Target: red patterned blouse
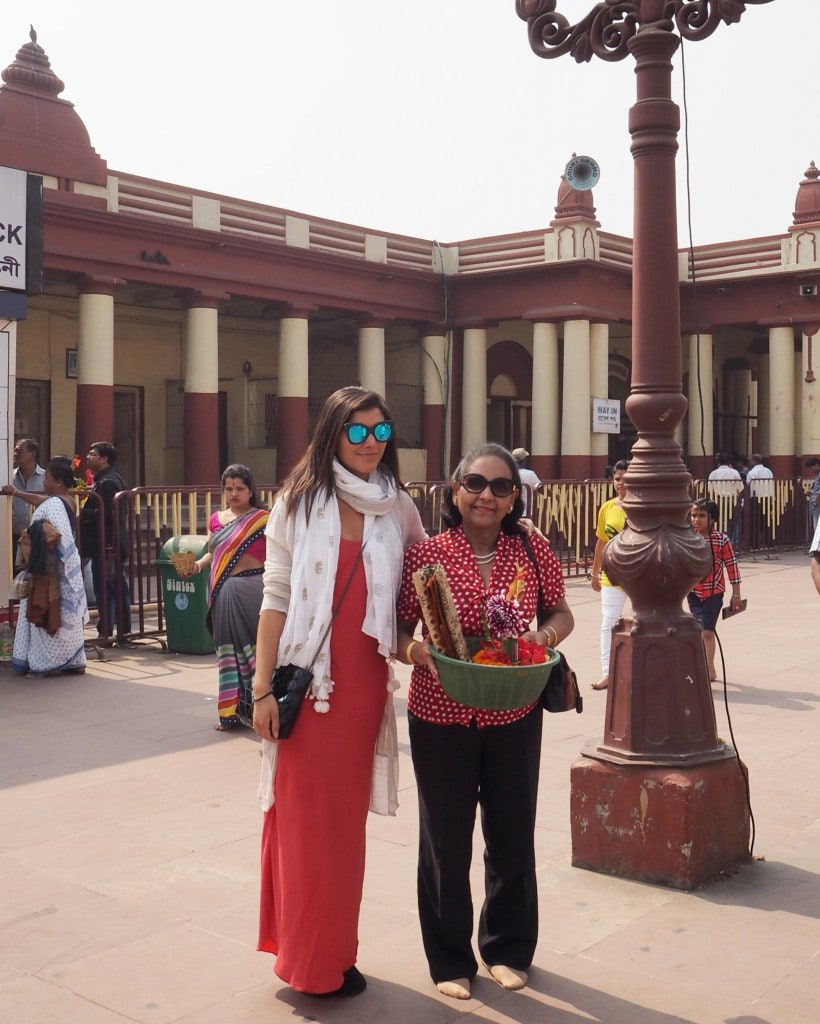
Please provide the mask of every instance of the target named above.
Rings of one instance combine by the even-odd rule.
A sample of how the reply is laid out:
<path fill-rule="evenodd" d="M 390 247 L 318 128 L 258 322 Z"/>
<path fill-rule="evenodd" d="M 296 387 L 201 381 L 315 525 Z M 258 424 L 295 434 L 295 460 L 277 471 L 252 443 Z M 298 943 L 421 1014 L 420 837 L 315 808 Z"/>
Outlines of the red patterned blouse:
<path fill-rule="evenodd" d="M 398 620 L 412 624 L 421 619 L 421 608 L 412 580 L 413 573 L 425 565 L 441 564 L 447 576 L 464 635 L 482 636 L 481 610 L 487 597 L 494 594 L 505 595 L 518 567 L 523 567 L 526 573 L 524 591 L 519 600 L 525 621 L 535 618 L 538 600 L 538 577 L 520 537 L 500 533 L 489 586 L 485 586 L 472 550 L 462 529 L 458 527 L 413 545 L 406 551 L 402 581 L 397 606 Z M 461 724 L 467 726 L 474 719 L 479 727 L 508 724 L 524 717 L 533 705 L 514 710 L 492 711 L 467 707 L 453 700 L 445 693 L 437 679 L 424 667 L 416 666 L 412 673 L 407 709 L 421 719 L 436 724 Z M 544 604 L 551 608 L 564 596 L 565 590 L 560 564 L 547 541 L 534 532 L 528 537 L 530 546 L 538 563 Z M 430 640 L 425 626 L 422 635 Z"/>

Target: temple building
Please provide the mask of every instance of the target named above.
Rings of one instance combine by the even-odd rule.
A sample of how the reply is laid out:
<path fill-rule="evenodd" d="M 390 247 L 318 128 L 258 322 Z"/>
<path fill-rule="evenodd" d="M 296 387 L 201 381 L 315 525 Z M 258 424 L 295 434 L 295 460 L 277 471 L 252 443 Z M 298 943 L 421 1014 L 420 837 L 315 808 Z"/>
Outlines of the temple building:
<path fill-rule="evenodd" d="M 112 438 L 120 450 L 119 468 L 130 484 L 213 484 L 229 461 L 247 462 L 260 482 L 280 481 L 304 451 L 315 414 L 331 389 L 356 382 L 385 394 L 395 418 L 404 479 L 442 479 L 469 445 L 487 438 L 530 451 L 532 467 L 542 479 L 599 477 L 608 463 L 629 453 L 635 436 L 624 407 L 631 376 L 632 239 L 603 232 L 590 191 L 577 191 L 562 180 L 550 223 L 520 233 L 439 244 L 210 193 L 109 168 L 93 143 L 42 47 L 32 38 L 3 71 L 0 95 L 0 164 L 42 178 L 43 291 L 28 295 L 23 316 L 10 316 L 0 274 L 0 311 L 12 325 L 8 398 L 14 410 L 13 435 L 38 437 L 44 455 L 85 453 L 90 442 Z M 679 252 L 684 390 L 690 405 L 678 435 L 685 461 L 695 476 L 709 471 L 717 450 L 765 453 L 776 476 L 795 476 L 806 456 L 820 454 L 820 424 L 811 343 L 820 324 L 820 182 L 813 161 L 797 187 L 793 220 L 781 235 L 730 241 Z M 620 429 L 605 431 L 592 415 L 594 398 L 620 402 Z"/>

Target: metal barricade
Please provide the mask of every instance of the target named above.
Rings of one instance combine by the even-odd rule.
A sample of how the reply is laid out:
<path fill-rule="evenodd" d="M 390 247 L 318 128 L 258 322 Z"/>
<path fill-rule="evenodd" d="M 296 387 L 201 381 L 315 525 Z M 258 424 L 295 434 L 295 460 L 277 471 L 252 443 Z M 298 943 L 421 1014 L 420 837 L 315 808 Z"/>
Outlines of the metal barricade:
<path fill-rule="evenodd" d="M 114 499 L 113 517 L 114 537 L 107 544 L 100 498 L 94 492 L 74 491 L 79 510 L 87 500 L 100 505 L 95 545 L 105 554 L 99 577 L 100 631 L 107 634 L 107 587 L 118 571 L 125 571 L 131 596 L 132 628 L 127 634 L 122 629 L 121 595 L 117 592 L 116 641 L 120 643 L 143 638 L 164 644 L 165 629 L 159 568 L 154 564 L 162 546 L 172 536 L 187 534 L 207 535 L 212 512 L 225 507 L 220 487 L 142 487 L 120 492 Z M 598 509 L 614 493 L 610 482 L 602 479 L 544 481 L 534 492 L 534 522 L 550 541 L 566 578 L 582 577 L 589 573 L 596 543 L 595 531 Z M 739 514 L 739 554 L 768 555 L 780 548 L 807 546 L 811 536 L 811 519 L 804 480 L 774 479 L 771 495 L 751 495 L 748 486 L 735 501 L 728 497 L 721 506 L 721 529 L 732 525 L 732 515 Z M 441 517 L 443 496 L 448 481 L 414 481 L 406 484 L 429 535 L 446 528 Z M 256 489 L 261 503 L 270 508 L 277 489 L 269 485 Z M 694 479 L 691 489 L 692 499 L 707 495 L 707 481 Z M 122 531 L 128 532 L 127 557 L 120 556 Z M 81 556 L 89 556 L 79 537 Z"/>

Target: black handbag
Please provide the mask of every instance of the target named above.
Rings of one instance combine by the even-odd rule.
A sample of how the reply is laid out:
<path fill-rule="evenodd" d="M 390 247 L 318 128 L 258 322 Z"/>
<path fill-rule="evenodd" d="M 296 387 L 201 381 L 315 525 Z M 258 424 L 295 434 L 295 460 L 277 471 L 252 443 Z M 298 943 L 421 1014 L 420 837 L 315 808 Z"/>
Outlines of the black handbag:
<path fill-rule="evenodd" d="M 583 712 L 583 699 L 578 684 L 576 675 L 569 665 L 564 654 L 556 649 L 559 660 L 553 667 L 547 682 L 539 699 L 539 703 L 543 710 L 552 713 L 559 713 L 574 710 L 579 714 Z M 522 543 L 535 569 L 538 586 L 537 621 L 539 625 L 547 617 L 549 609 L 543 604 L 540 571 L 527 536 L 522 534 Z"/>
<path fill-rule="evenodd" d="M 287 738 L 291 733 L 313 678 L 311 669 L 292 664 L 280 666 L 274 670 L 271 680 L 271 689 L 279 710 L 279 739 Z"/>
<path fill-rule="evenodd" d="M 556 651 L 560 660 L 552 669 L 539 701 L 542 708 L 546 711 L 552 713 L 558 713 L 574 710 L 580 714 L 583 710 L 583 700 L 574 671 L 569 666 L 565 656 L 562 652 Z"/>
<path fill-rule="evenodd" d="M 324 645 L 333 623 L 351 583 L 364 549 L 366 541 L 361 546 L 351 572 L 314 655 L 309 667 L 305 668 L 291 663 L 275 668 L 271 678 L 271 692 L 277 704 L 279 712 L 279 725 L 278 740 L 284 739 L 289 737 L 293 729 L 313 678 L 313 667 Z"/>

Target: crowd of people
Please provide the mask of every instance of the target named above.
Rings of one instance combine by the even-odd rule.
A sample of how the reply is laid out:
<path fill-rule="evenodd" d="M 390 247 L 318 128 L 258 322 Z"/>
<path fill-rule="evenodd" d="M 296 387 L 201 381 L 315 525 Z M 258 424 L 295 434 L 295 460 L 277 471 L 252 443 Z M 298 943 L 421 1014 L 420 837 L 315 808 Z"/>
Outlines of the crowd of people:
<path fill-rule="evenodd" d="M 449 586 L 453 612 L 465 637 L 486 635 L 491 601 L 516 607 L 508 638 L 553 651 L 574 629 L 559 560 L 531 519 L 539 478 L 525 465 L 530 453 L 490 443 L 476 445 L 460 460 L 443 494 L 444 531 L 429 538 L 400 477 L 393 419 L 381 395 L 360 387 L 345 387 L 329 395 L 305 454 L 285 480 L 270 511 L 258 502 L 250 468 L 237 463 L 226 466 L 221 479 L 223 506 L 209 520 L 206 550 L 180 576 L 208 573 L 208 622 L 218 660 L 218 731 L 250 726 L 261 740 L 263 767 L 259 793 L 263 816 L 258 949 L 275 955 L 275 974 L 294 989 L 314 997 L 355 996 L 368 984 L 357 966 L 358 926 L 364 881 L 367 812 L 396 813 L 398 742 L 393 699 L 396 660 L 413 667 L 407 701 L 410 750 L 418 795 L 419 831 L 417 898 L 422 941 L 432 981 L 445 997 L 468 1000 L 480 963 L 503 990 L 525 987 L 539 936 L 534 841 L 542 726 L 540 700 L 498 711 L 455 701 L 443 688 L 416 577 L 425 566 L 441 566 Z M 85 671 L 84 629 L 89 619 L 81 556 L 90 560 L 101 637 L 109 636 L 115 623 L 130 632 L 130 596 L 122 557 L 111 559 L 111 544 L 128 545 L 127 522 L 115 521 L 114 496 L 127 485 L 114 468 L 118 450 L 107 441 L 93 444 L 86 459 L 93 478 L 77 519 L 72 459 L 61 455 L 40 469 L 36 441 L 24 438 L 16 444 L 14 481 L 1 489 L 12 498 L 16 565 L 26 578 L 12 660 L 15 671 L 35 677 Z M 688 596 L 689 609 L 701 626 L 708 677 L 715 680 L 715 632 L 730 582 L 730 610 L 741 610 L 741 578 L 731 537 L 718 528 L 719 508 L 712 496 L 692 503 L 690 525 L 709 543 L 713 567 Z M 603 570 L 604 547 L 625 528 L 628 462 L 616 462 L 610 475 L 615 494 L 599 510 L 590 585 L 602 595 L 601 675 L 592 688 L 610 687 L 610 644 L 627 595 Z M 274 670 L 286 664 L 309 670 L 313 675 L 293 733 L 280 740 L 279 704 L 270 686 Z M 484 888 L 475 936 L 470 873 L 478 808 L 483 841 Z M 820 594 L 820 460 L 808 460 L 815 479 L 809 498 L 816 527 L 812 545 L 812 576 Z M 722 456 L 709 480 L 710 496 L 744 487 L 740 472 Z M 766 498 L 773 476 L 757 454 L 747 475 L 754 497 Z"/>

